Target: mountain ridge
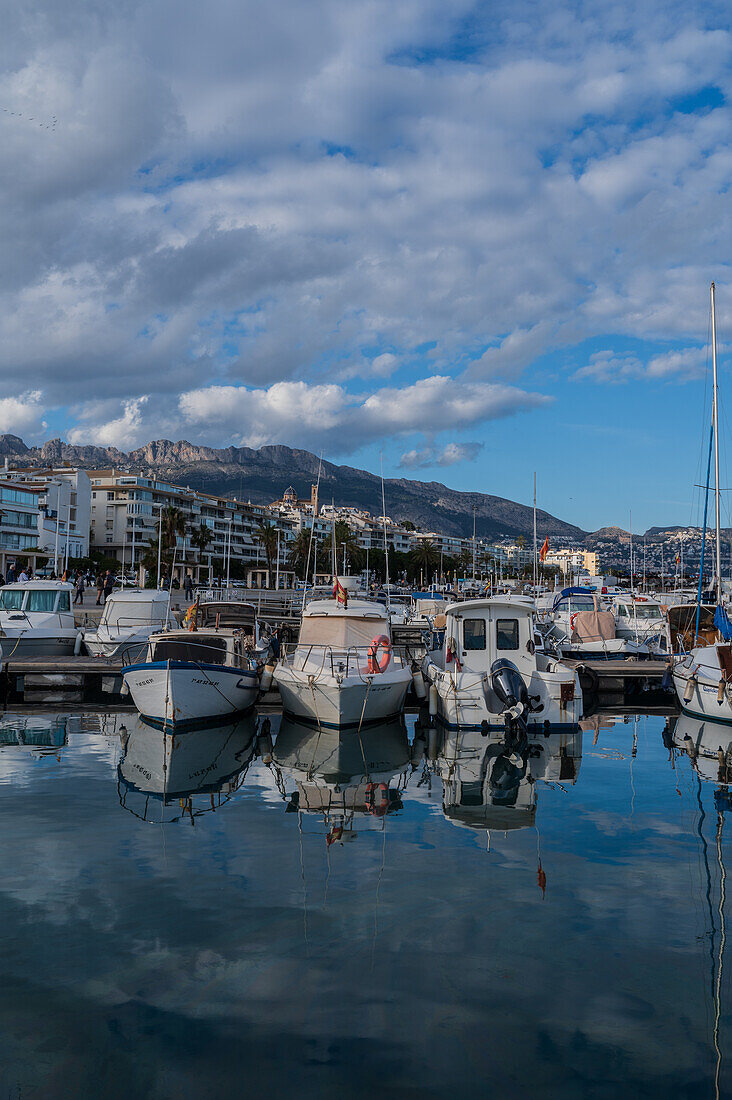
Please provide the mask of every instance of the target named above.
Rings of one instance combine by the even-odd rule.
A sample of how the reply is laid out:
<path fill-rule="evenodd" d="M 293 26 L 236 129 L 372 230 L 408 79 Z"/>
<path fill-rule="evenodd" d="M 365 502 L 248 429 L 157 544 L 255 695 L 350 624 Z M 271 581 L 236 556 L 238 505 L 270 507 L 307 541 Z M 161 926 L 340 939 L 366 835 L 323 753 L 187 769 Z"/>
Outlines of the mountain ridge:
<path fill-rule="evenodd" d="M 277 444 L 256 448 L 212 448 L 187 441 L 153 440 L 126 453 L 114 447 L 70 444 L 56 437 L 39 446 L 28 447 L 18 435 L 0 435 L 0 457 L 34 467 L 68 464 L 88 469 L 116 467 L 136 473 L 150 474 L 212 494 L 236 496 L 260 504 L 279 499 L 290 484 L 302 499 L 310 497 L 310 486 L 316 482 L 321 461 L 314 453 Z M 474 507 L 477 535 L 490 537 L 515 537 L 532 535 L 533 513 L 531 507 L 490 494 L 454 490 L 439 482 L 424 482 L 401 478 L 385 479 L 387 512 L 396 521 L 408 520 L 424 529 L 466 537 L 472 534 Z M 322 460 L 320 502 L 335 501 L 338 505 L 364 508 L 374 515 L 381 514 L 381 478 L 367 471 Z M 541 536 L 565 536 L 583 540 L 587 532 L 542 510 L 537 510 L 537 523 Z"/>

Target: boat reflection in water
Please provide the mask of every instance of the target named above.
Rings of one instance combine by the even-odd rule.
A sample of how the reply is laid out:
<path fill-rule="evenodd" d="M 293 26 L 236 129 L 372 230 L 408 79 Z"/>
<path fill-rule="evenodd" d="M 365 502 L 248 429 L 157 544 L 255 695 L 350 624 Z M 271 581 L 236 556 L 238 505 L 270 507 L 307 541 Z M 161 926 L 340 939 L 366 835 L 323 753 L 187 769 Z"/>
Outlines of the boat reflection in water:
<path fill-rule="evenodd" d="M 433 749 L 428 738 L 425 744 L 428 754 L 434 758 L 434 769 L 441 779 L 443 788 L 443 810 L 445 817 L 456 825 L 473 829 L 503 832 L 535 826 L 537 783 L 573 784 L 577 779 L 582 753 L 582 732 L 511 734 L 496 731 L 484 736 L 479 730 L 441 730 Z"/>
<path fill-rule="evenodd" d="M 665 737 L 668 746 L 683 751 L 689 758 L 701 780 L 721 784 L 720 789 L 715 796 L 715 802 L 725 801 L 724 809 L 731 808 L 728 786 L 732 781 L 732 726 L 681 713 L 676 720 L 671 722 Z"/>
<path fill-rule="evenodd" d="M 15 714 L 5 714 L 0 719 L 0 747 L 12 746 L 56 750 L 66 745 L 70 734 L 81 732 L 82 726 L 82 717 L 60 714 Z"/>
<path fill-rule="evenodd" d="M 359 828 L 364 829 L 375 823 L 383 824 L 386 817 L 402 807 L 401 796 L 411 773 L 410 750 L 404 720 L 400 717 L 379 725 L 365 727 L 358 733 L 314 728 L 308 724 L 283 716 L 272 755 L 272 765 L 279 788 L 287 800 L 287 811 L 321 815 L 328 830 L 326 844 L 343 843 L 356 838 L 355 819 L 359 818 Z"/>
<path fill-rule="evenodd" d="M 186 818 L 193 824 L 196 816 L 217 809 L 228 801 L 242 783 L 255 752 L 257 720 L 252 712 L 226 724 L 188 729 L 184 732 L 162 731 L 139 716 L 130 716 L 119 732 L 123 755 L 118 767 L 118 795 L 123 808 L 145 820 L 157 823 L 167 823 Z"/>

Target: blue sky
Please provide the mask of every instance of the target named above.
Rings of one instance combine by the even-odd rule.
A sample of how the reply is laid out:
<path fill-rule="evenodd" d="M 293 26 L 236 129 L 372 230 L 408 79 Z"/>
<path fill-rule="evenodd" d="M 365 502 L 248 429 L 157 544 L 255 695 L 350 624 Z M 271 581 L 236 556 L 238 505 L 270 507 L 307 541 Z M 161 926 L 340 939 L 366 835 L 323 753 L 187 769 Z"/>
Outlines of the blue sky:
<path fill-rule="evenodd" d="M 221 446 L 283 443 L 324 453 L 331 461 L 376 468 L 382 453 L 386 475 L 424 478 L 528 501 L 536 468 L 541 506 L 588 529 L 632 521 L 635 528 L 697 520 L 699 461 L 708 419 L 705 397 L 710 280 L 717 282 L 720 360 L 725 388 L 732 316 L 730 233 L 732 31 L 728 6 L 715 3 L 492 3 L 366 0 L 263 3 L 250 0 L 211 0 L 205 7 L 162 0 L 127 0 L 113 9 L 100 1 L 64 0 L 11 12 L 0 50 L 0 218 L 5 260 L 0 276 L 0 428 L 36 443 L 51 435 L 127 449 L 161 436 Z"/>

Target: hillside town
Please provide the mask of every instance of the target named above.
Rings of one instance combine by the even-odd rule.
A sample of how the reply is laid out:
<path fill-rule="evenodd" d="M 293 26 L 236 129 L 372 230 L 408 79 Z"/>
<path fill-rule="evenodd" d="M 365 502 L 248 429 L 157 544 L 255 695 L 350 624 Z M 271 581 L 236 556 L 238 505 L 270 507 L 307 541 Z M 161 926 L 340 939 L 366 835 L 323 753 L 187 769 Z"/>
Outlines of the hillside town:
<path fill-rule="evenodd" d="M 12 467 L 7 463 L 0 477 L 0 568 L 5 575 L 9 564 L 21 557 L 36 570 L 42 568 L 60 575 L 69 564 L 90 561 L 117 568 L 139 577 L 153 566 L 159 541 L 171 567 L 180 578 L 189 572 L 195 583 L 208 583 L 221 575 L 254 588 L 290 587 L 302 578 L 310 545 L 333 543 L 334 529 L 339 557 L 348 569 L 383 572 L 383 551 L 386 544 L 398 567 L 408 555 L 425 582 L 450 574 L 485 576 L 491 573 L 516 575 L 533 568 L 534 550 L 521 535 L 514 541 L 459 536 L 417 528 L 411 521 L 371 515 L 366 509 L 319 502 L 316 485 L 304 500 L 289 485 L 279 499 L 265 505 L 209 494 L 187 486 L 111 468 L 86 470 L 65 465 L 45 468 Z M 543 566 L 548 575 L 598 574 L 598 554 L 558 535 L 544 555 Z M 331 572 L 327 561 L 323 573 Z"/>

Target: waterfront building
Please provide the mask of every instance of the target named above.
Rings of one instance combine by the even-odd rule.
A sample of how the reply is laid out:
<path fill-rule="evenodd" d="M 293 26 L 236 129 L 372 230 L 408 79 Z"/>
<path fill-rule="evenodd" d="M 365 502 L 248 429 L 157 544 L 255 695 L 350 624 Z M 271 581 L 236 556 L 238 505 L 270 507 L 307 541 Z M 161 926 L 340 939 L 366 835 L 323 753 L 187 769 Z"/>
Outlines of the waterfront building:
<path fill-rule="evenodd" d="M 128 569 L 139 570 L 142 557 L 149 551 L 151 543 L 157 545 L 160 509 L 175 508 L 181 513 L 185 531 L 176 535 L 176 575 L 180 577 L 190 570 L 195 582 L 205 583 L 213 573 L 213 559 L 252 565 L 265 565 L 265 555 L 257 533 L 260 526 L 270 524 L 274 518 L 267 507 L 209 494 L 152 477 L 107 469 L 89 471 L 91 482 L 91 520 L 92 546 L 119 560 Z M 276 520 L 280 533 L 280 565 L 284 568 L 290 542 L 294 536 L 293 523 L 280 515 Z M 194 530 L 201 526 L 208 528 L 212 538 L 204 551 L 195 547 L 192 537 Z"/>
<path fill-rule="evenodd" d="M 50 559 L 48 564 L 60 574 L 67 559 L 87 556 L 89 552 L 91 485 L 86 471 L 70 467 L 14 468 L 6 466 L 2 474 L 3 480 L 0 496 L 0 566 L 5 572 L 13 551 L 22 552 L 32 548 L 42 552 Z M 35 555 L 29 555 L 33 563 Z"/>

